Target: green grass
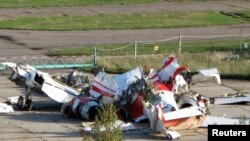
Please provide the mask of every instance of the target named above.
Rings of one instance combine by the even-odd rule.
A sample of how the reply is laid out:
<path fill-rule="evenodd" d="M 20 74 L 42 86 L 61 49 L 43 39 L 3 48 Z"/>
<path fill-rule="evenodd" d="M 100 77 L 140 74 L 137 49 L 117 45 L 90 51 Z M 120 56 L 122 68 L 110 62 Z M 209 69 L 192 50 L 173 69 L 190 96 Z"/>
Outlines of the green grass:
<path fill-rule="evenodd" d="M 220 40 L 214 41 L 183 42 L 182 52 L 178 57 L 177 53 L 178 47 L 178 42 L 173 42 L 158 44 L 154 44 L 148 45 L 138 44 L 137 51 L 138 55 L 136 61 L 134 58 L 134 45 L 132 45 L 127 48 L 120 50 L 109 52 L 111 51 L 102 51 L 99 49 L 114 49 L 118 47 L 123 46 L 125 44 L 103 45 L 97 45 L 97 60 L 98 66 L 104 67 L 107 72 L 114 73 L 121 73 L 131 69 L 137 66 L 141 66 L 146 67 L 146 72 L 148 72 L 150 68 L 154 68 L 158 69 L 161 65 L 163 57 L 167 54 L 174 54 L 180 60 L 180 64 L 188 66 L 193 71 L 197 71 L 197 69 L 214 67 L 218 68 L 222 77 L 225 78 L 250 79 L 250 48 L 248 49 L 240 49 L 240 40 Z M 93 46 L 87 46 L 80 48 L 65 49 L 58 51 L 48 53 L 51 55 L 93 55 Z M 234 60 L 228 61 L 227 58 L 235 54 L 240 56 L 240 60 Z M 159 45 L 159 51 L 154 53 L 153 49 L 155 45 Z M 241 42 L 246 43 L 244 42 L 250 43 L 250 39 L 245 39 Z"/>
<path fill-rule="evenodd" d="M 178 12 L 166 11 L 162 12 L 139 14 L 121 14 L 103 15 L 81 16 L 63 16 L 41 17 L 23 17 L 15 19 L 8 19 L 0 20 L 0 29 L 19 29 L 42 30 L 83 30 L 106 29 L 134 29 L 157 28 L 166 28 L 189 27 L 207 26 L 220 25 L 234 25 L 246 23 L 249 23 L 249 21 L 241 18 L 235 18 L 231 16 L 226 15 L 219 12 L 207 11 L 203 12 L 189 11 L 182 11 Z M 247 11 L 241 13 L 247 13 Z"/>
<path fill-rule="evenodd" d="M 181 54 L 178 58 L 179 60 L 179 64 L 188 66 L 191 70 L 192 72 L 196 72 L 198 69 L 215 67 L 219 70 L 222 77 L 223 78 L 249 79 L 250 79 L 250 59 L 243 59 L 232 61 L 228 61 L 224 59 L 226 57 L 232 53 L 228 52 L 208 52 L 206 53 L 201 53 L 195 54 L 185 53 Z M 134 56 L 120 57 L 98 57 L 98 66 L 104 67 L 106 72 L 117 73 L 121 73 L 131 69 L 138 66 L 142 66 L 142 67 L 147 69 L 145 69 L 146 74 L 148 73 L 150 68 L 152 68 L 159 69 L 161 65 L 162 61 L 162 59 L 166 56 L 163 54 L 160 54 L 156 55 L 139 55 L 135 61 L 133 57 Z M 177 56 L 176 54 L 173 55 Z"/>
<path fill-rule="evenodd" d="M 246 11 L 244 12 L 221 12 L 221 14 L 223 14 L 227 16 L 230 16 L 234 18 L 243 19 L 247 21 L 250 21 L 250 11 Z"/>
<path fill-rule="evenodd" d="M 238 40 L 232 40 L 224 39 L 226 40 L 222 40 L 200 41 L 195 41 L 183 42 L 182 45 L 182 52 L 191 53 L 201 53 L 205 52 L 224 51 L 231 51 L 231 52 L 236 50 L 239 49 L 240 45 L 240 41 Z M 166 43 L 144 44 L 142 44 L 138 43 L 137 48 L 137 54 L 141 55 L 146 54 L 162 54 L 168 52 L 176 52 L 178 49 L 178 42 L 166 42 Z M 110 51 L 110 49 L 114 49 L 119 48 L 126 45 L 127 44 L 112 44 L 110 45 L 95 45 L 96 48 L 97 46 L 97 55 L 100 56 L 108 56 L 133 55 L 134 53 L 134 43 L 129 46 L 123 49 Z M 94 45 L 90 45 L 90 46 L 79 47 L 73 48 L 67 48 L 59 50 L 53 50 L 47 53 L 47 55 L 52 56 L 59 56 L 64 55 L 68 56 L 73 55 L 93 55 Z M 157 45 L 159 46 L 159 50 L 155 52 L 154 51 L 154 46 L 155 46 Z M 250 39 L 246 39 L 242 41 L 244 43 L 246 42 L 250 44 Z M 107 49 L 104 52 L 103 49 Z"/>
<path fill-rule="evenodd" d="M 95 118 L 95 125 L 94 123 L 96 133 L 95 134 L 93 137 L 94 141 L 122 141 L 122 131 L 120 126 L 116 125 L 116 123 L 118 120 L 118 118 L 116 114 L 116 107 L 112 104 L 114 103 L 110 103 L 106 105 L 104 105 L 103 109 L 99 112 L 99 116 Z M 104 128 L 106 130 L 102 131 L 100 130 Z"/>
<path fill-rule="evenodd" d="M 168 1 L 175 1 L 179 2 L 184 1 L 207 1 L 205 0 L 1 0 L 0 3 L 0 8 L 8 8 L 27 7 L 41 7 L 60 6 L 76 6 L 91 5 L 95 5 L 114 4 L 122 4 L 120 5 L 127 4 L 146 3 L 150 3 Z"/>
<path fill-rule="evenodd" d="M 117 125 L 118 118 L 116 114 L 116 108 L 113 104 L 112 102 L 110 103 L 105 105 L 100 109 L 98 111 L 98 116 L 95 117 L 94 127 L 91 129 L 95 132 L 92 134 L 85 134 L 82 139 L 82 141 L 122 141 L 122 131 L 120 125 Z M 103 130 L 104 129 L 106 130 Z"/>

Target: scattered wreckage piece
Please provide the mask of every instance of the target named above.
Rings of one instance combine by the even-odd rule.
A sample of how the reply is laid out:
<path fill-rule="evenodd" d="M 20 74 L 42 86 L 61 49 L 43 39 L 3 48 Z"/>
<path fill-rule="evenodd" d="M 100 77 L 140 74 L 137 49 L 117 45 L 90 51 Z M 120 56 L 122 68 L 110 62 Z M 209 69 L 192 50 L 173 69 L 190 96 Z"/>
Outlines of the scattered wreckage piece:
<path fill-rule="evenodd" d="M 10 77 L 12 81 L 15 81 L 19 79 L 24 78 L 25 82 L 26 87 L 27 85 L 27 90 L 34 88 L 36 88 L 40 89 L 43 82 L 43 80 L 42 76 L 49 75 L 48 73 L 45 73 L 37 70 L 33 67 L 27 64 L 25 65 L 17 64 L 9 62 L 4 62 L 6 63 L 1 63 L 1 64 L 6 67 L 4 68 L 8 67 L 11 71 L 12 70 Z"/>
<path fill-rule="evenodd" d="M 65 116 L 66 117 L 70 117 L 74 116 L 76 117 L 80 117 L 86 120 L 94 120 L 96 115 L 98 114 L 98 110 L 101 110 L 101 106 L 102 106 L 100 102 L 96 99 L 91 97 L 85 97 L 79 98 L 75 97 L 69 102 L 63 104 L 61 110 L 61 111 Z"/>
<path fill-rule="evenodd" d="M 145 83 L 143 75 L 143 71 L 141 67 L 138 67 L 120 75 L 118 75 L 114 77 L 110 77 L 104 72 L 99 72 L 95 78 L 95 80 L 92 84 L 89 91 L 90 95 L 98 99 L 104 104 L 111 103 L 115 103 L 116 106 L 119 114 L 117 115 L 123 116 L 120 118 L 127 119 L 132 118 L 133 120 L 137 122 L 141 122 L 147 119 L 144 109 L 143 103 L 142 92 L 145 87 L 146 83 Z"/>
<path fill-rule="evenodd" d="M 247 119 L 235 119 L 223 117 L 207 116 L 203 122 L 200 126 L 201 127 L 208 127 L 208 125 L 250 125 L 250 121 Z"/>
<path fill-rule="evenodd" d="M 12 106 L 10 105 L 5 104 L 7 103 L 0 103 L 0 113 L 13 113 L 14 111 Z"/>
<path fill-rule="evenodd" d="M 243 103 L 249 103 L 250 101 L 250 93 L 238 91 L 235 91 L 237 92 L 227 94 L 227 93 L 225 94 L 220 97 L 218 97 L 212 98 L 213 104 L 217 105 L 228 104 Z"/>
<path fill-rule="evenodd" d="M 132 118 L 134 121 L 139 122 L 147 119 L 146 114 L 144 114 L 144 107 L 142 99 L 142 92 L 146 84 L 144 80 L 142 69 L 141 67 L 137 67 L 123 74 L 113 77 L 109 77 L 104 71 L 100 72 L 96 75 L 95 80 L 91 85 L 89 93 L 91 97 L 93 103 L 93 101 L 97 102 L 93 105 L 87 105 L 89 104 L 81 101 L 85 101 L 86 97 L 78 98 L 79 99 L 74 99 L 70 102 L 66 104 L 62 107 L 62 111 L 66 116 L 71 114 L 75 115 L 84 119 L 89 119 L 85 116 L 93 116 L 97 113 L 93 112 L 88 112 L 88 110 L 82 111 L 78 107 L 81 105 L 89 108 L 86 109 L 91 109 L 91 106 L 94 108 L 98 108 L 103 105 L 110 103 L 112 103 L 117 107 L 116 112 L 121 119 L 127 120 Z M 69 106 L 71 108 L 65 108 Z M 81 115 L 83 113 L 86 115 Z M 90 99 L 90 97 L 87 98 Z M 70 111 L 67 110 L 70 109 Z M 89 95 L 84 95 L 87 96 Z"/>
<path fill-rule="evenodd" d="M 90 86 L 90 82 L 88 76 L 84 76 L 83 74 L 78 72 L 77 70 L 74 70 L 69 73 L 70 74 L 66 74 L 55 76 L 57 75 L 52 76 L 52 78 L 65 84 L 77 90 L 77 91 L 81 91 L 87 93 L 88 93 L 89 88 Z"/>
<path fill-rule="evenodd" d="M 1 63 L 5 68 L 9 68 L 12 72 L 9 78 L 13 81 L 17 81 L 21 79 L 23 79 L 26 86 L 26 91 L 28 91 L 27 95 L 23 96 L 19 96 L 17 103 L 21 110 L 22 109 L 30 110 L 32 108 L 33 104 L 33 103 L 30 96 L 30 91 L 34 89 L 37 90 L 41 89 L 42 85 L 42 84 L 44 81 L 43 76 L 49 75 L 48 74 L 37 70 L 31 66 L 27 65 L 29 64 L 23 65 L 17 64 L 9 62 L 4 62 L 6 63 Z"/>
<path fill-rule="evenodd" d="M 210 68 L 208 69 L 199 69 L 198 71 L 201 76 L 203 76 L 203 80 L 201 81 L 206 81 L 207 80 L 215 78 L 214 79 L 216 80 L 217 84 L 221 84 L 221 80 L 219 72 L 217 68 Z"/>
<path fill-rule="evenodd" d="M 188 84 L 190 84 L 192 79 L 191 74 L 187 67 L 179 65 L 176 58 L 172 56 L 168 56 L 163 60 L 163 64 L 159 71 L 155 71 L 151 70 L 149 75 L 147 78 L 152 89 L 152 93 L 148 95 L 146 106 L 147 115 L 149 119 L 150 123 L 150 127 L 153 131 L 157 132 L 161 132 L 168 139 L 177 139 L 181 135 L 172 130 L 189 129 L 199 127 L 208 111 L 209 99 L 189 90 Z M 185 74 L 185 77 L 182 75 Z"/>
<path fill-rule="evenodd" d="M 72 88 L 66 85 L 60 83 L 56 81 L 49 76 L 44 76 L 44 83 L 42 84 L 42 88 L 41 90 L 49 97 L 53 100 L 60 103 L 64 103 L 69 101 L 73 99 L 75 97 L 80 95 L 80 93 Z"/>
<path fill-rule="evenodd" d="M 185 91 L 188 91 L 189 85 L 191 83 L 192 79 L 190 70 L 185 66 L 180 66 L 178 63 L 178 59 L 173 56 L 169 56 L 165 58 L 164 57 L 163 62 L 161 68 L 157 71 L 156 71 L 153 69 L 151 69 L 149 74 L 146 78 L 147 81 L 152 84 L 157 83 L 161 83 L 167 85 L 171 92 L 178 93 Z"/>
<path fill-rule="evenodd" d="M 13 72 L 10 77 L 11 77 L 14 82 L 17 78 L 22 78 L 25 80 L 25 84 L 27 87 L 27 94 L 24 96 L 19 96 L 17 103 L 17 104 L 20 108 L 21 109 L 31 110 L 33 105 L 32 98 L 31 96 L 33 91 L 37 91 L 42 95 L 46 95 L 53 100 L 62 103 L 69 101 L 74 97 L 80 95 L 80 93 L 72 88 L 56 81 L 47 73 L 37 70 L 31 66 L 27 65 L 29 64 L 23 65 L 17 65 L 14 63 L 7 62 L 5 63 L 0 63 L 6 67 L 11 68 L 9 69 Z"/>
<path fill-rule="evenodd" d="M 7 101 L 8 103 L 12 105 L 17 104 L 19 96 L 12 96 L 14 97 L 9 97 Z"/>
<path fill-rule="evenodd" d="M 161 86 L 161 90 L 157 91 L 159 92 L 154 92 L 154 97 L 149 99 L 149 101 L 146 105 L 147 105 L 146 111 L 150 122 L 150 128 L 155 132 L 160 132 L 164 135 L 169 139 L 175 139 L 175 136 L 169 134 L 169 131 L 185 129 L 190 129 L 199 127 L 201 123 L 202 123 L 207 112 L 208 106 L 209 101 L 202 96 L 201 96 L 196 93 L 187 93 L 180 94 L 175 97 L 173 93 L 169 91 L 167 87 L 166 86 L 164 91 L 163 86 Z M 156 84 L 159 85 L 161 84 Z"/>
<path fill-rule="evenodd" d="M 163 59 L 162 67 L 157 71 L 157 75 L 158 75 L 160 81 L 162 82 L 166 81 L 164 82 L 169 82 L 173 80 L 175 80 L 176 75 L 183 71 L 189 69 L 185 66 L 180 66 L 178 63 L 178 59 L 173 56 L 170 56 Z"/>

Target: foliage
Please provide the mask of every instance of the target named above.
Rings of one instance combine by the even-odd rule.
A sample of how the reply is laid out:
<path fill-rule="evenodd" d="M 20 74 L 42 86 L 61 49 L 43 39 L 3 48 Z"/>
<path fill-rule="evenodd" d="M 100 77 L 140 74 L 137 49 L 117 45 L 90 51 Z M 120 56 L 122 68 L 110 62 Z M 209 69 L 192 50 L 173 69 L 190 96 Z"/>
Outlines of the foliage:
<path fill-rule="evenodd" d="M 97 118 L 96 116 L 95 125 L 96 134 L 97 135 L 93 136 L 94 141 L 121 141 L 122 139 L 122 132 L 120 127 L 116 125 L 116 123 L 117 119 L 118 119 L 115 111 L 116 111 L 114 106 L 111 102 L 110 104 L 105 105 L 101 112 L 100 110 L 99 112 L 99 116 Z"/>

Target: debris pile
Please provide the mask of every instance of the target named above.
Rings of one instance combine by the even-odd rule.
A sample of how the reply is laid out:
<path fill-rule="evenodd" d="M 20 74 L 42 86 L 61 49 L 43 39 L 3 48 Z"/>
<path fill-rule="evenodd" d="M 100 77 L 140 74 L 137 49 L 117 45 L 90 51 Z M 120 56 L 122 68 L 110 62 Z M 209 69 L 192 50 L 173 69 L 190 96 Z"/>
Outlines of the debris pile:
<path fill-rule="evenodd" d="M 94 120 L 99 111 L 107 104 L 113 104 L 116 110 L 114 111 L 121 120 L 133 122 L 148 122 L 152 131 L 157 132 L 161 132 L 168 139 L 175 139 L 181 137 L 177 130 L 189 129 L 207 126 L 208 124 L 235 123 L 236 119 L 228 119 L 208 116 L 209 110 L 210 99 L 195 92 L 190 89 L 190 84 L 192 80 L 191 72 L 187 66 L 182 66 L 178 64 L 178 60 L 173 56 L 169 56 L 163 59 L 162 65 L 159 70 L 151 69 L 148 75 L 144 74 L 142 67 L 136 67 L 122 74 L 111 77 L 102 70 L 94 71 L 95 78 L 92 82 L 85 76 L 79 74 L 77 70 L 73 69 L 69 75 L 53 76 L 37 70 L 31 66 L 27 65 L 19 65 L 8 62 L 1 64 L 7 67 L 12 71 L 10 78 L 13 81 L 22 78 L 27 88 L 27 95 L 13 98 L 10 100 L 17 103 L 21 109 L 25 108 L 31 111 L 32 105 L 31 93 L 33 89 L 39 90 L 41 94 L 46 95 L 53 100 L 63 104 L 61 110 L 65 117 L 79 117 L 86 120 Z M 249 102 L 250 98 L 249 94 L 237 93 L 239 94 L 225 95 L 223 97 L 211 99 L 211 102 L 215 104 L 224 104 L 240 102 Z M 217 83 L 221 84 L 219 72 L 215 67 L 210 69 L 202 69 L 197 72 L 206 78 L 215 78 Z M 118 123 L 126 130 L 132 129 L 132 124 Z M 82 132 L 89 132 L 93 129 L 87 125 Z M 1 104 L 1 108 L 7 105 Z M 249 122 L 244 123 L 249 124 Z"/>

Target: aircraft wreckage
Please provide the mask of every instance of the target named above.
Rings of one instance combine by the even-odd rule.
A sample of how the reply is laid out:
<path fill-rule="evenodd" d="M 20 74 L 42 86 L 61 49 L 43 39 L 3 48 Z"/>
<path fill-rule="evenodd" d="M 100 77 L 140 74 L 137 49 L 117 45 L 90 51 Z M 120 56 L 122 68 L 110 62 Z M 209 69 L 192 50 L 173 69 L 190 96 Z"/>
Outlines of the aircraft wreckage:
<path fill-rule="evenodd" d="M 179 65 L 177 59 L 173 56 L 164 57 L 160 70 L 155 70 L 151 69 L 149 74 L 145 77 L 142 67 L 137 67 L 122 74 L 111 77 L 103 71 L 95 72 L 95 79 L 91 83 L 86 77 L 77 75 L 76 69 L 67 76 L 53 77 L 46 73 L 37 70 L 31 66 L 27 65 L 19 65 L 9 62 L 2 63 L 3 66 L 11 71 L 10 80 L 15 81 L 22 80 L 27 88 L 27 95 L 21 96 L 17 99 L 17 104 L 22 109 L 32 110 L 32 101 L 31 96 L 33 89 L 38 89 L 41 93 L 46 95 L 53 100 L 60 103 L 63 103 L 61 111 L 66 117 L 76 116 L 88 120 L 94 120 L 98 109 L 109 103 L 114 103 L 119 118 L 126 121 L 131 120 L 135 122 L 144 122 L 149 121 L 151 130 L 156 132 L 160 132 L 165 135 L 168 139 L 174 139 L 180 137 L 180 134 L 174 131 L 182 129 L 190 129 L 198 127 L 206 127 L 210 124 L 241 124 L 234 119 L 228 119 L 208 116 L 209 113 L 208 106 L 211 100 L 189 89 L 192 78 L 191 73 L 188 67 Z M 214 77 L 219 85 L 221 82 L 220 77 L 217 69 L 213 68 L 209 69 L 198 70 L 200 74 L 207 78 Z M 228 103 L 228 99 L 223 101 L 218 98 L 212 99 L 216 104 L 223 103 Z M 249 96 L 244 95 L 243 97 L 237 99 L 238 101 L 243 100 L 250 103 Z M 248 120 L 245 124 L 249 124 Z"/>

